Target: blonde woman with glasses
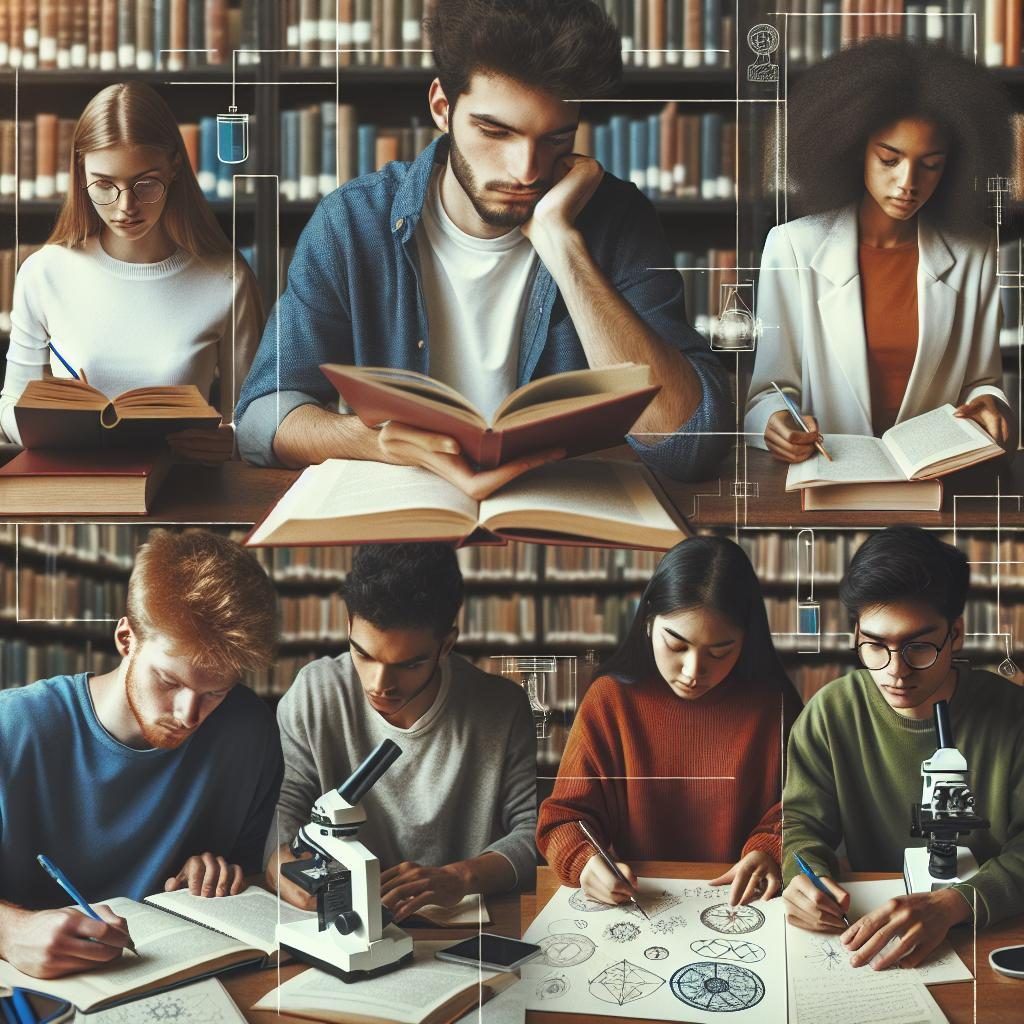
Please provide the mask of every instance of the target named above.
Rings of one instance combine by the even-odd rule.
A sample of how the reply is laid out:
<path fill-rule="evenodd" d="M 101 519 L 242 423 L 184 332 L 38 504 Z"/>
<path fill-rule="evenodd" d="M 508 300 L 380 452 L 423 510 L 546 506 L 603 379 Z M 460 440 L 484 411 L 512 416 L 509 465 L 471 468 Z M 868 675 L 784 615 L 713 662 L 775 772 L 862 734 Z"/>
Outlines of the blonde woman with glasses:
<path fill-rule="evenodd" d="M 236 396 L 247 372 L 263 326 L 262 309 L 252 272 L 232 248 L 198 186 L 178 126 L 167 104 L 152 88 L 138 81 L 107 86 L 86 105 L 73 134 L 69 190 L 55 227 L 45 245 L 26 259 L 16 277 L 6 375 L 0 399 L 0 427 L 10 440 L 21 443 L 13 408 L 30 380 L 85 374 L 89 383 L 111 398 L 133 387 L 194 384 L 209 401 L 215 394 L 225 423 L 231 423 Z M 191 431 L 173 443 L 178 453 L 206 458 L 231 451 L 231 432 L 224 429 L 216 442 L 200 439 Z"/>

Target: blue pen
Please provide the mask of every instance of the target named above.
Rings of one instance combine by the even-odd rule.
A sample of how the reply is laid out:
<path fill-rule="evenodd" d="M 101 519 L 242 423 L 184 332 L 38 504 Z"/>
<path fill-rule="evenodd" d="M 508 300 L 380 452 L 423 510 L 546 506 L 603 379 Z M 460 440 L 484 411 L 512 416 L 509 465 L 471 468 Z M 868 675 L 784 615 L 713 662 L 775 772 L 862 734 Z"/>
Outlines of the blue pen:
<path fill-rule="evenodd" d="M 809 878 L 816 888 L 835 902 L 835 897 L 822 882 L 816 874 L 798 854 L 794 853 L 794 858 L 802 873 Z M 848 929 L 850 926 L 850 921 L 844 913 L 841 918 Z"/>
<path fill-rule="evenodd" d="M 64 873 L 45 855 L 39 853 L 37 860 L 47 873 L 59 884 L 86 915 L 99 922 L 106 923 L 91 907 L 84 899 Z M 128 946 L 133 952 L 137 952 L 129 936 L 129 942 Z"/>
<path fill-rule="evenodd" d="M 15 987 L 12 991 L 12 1000 L 15 1013 L 18 1018 L 19 1024 L 37 1024 L 37 1019 L 33 1010 L 28 1000 L 23 991 Z"/>
<path fill-rule="evenodd" d="M 80 376 L 54 346 L 52 342 L 50 342 L 48 347 L 53 354 L 68 372 L 73 379 L 79 380 Z"/>
<path fill-rule="evenodd" d="M 802 431 L 809 433 L 810 431 L 800 412 L 792 400 L 778 385 L 774 380 L 770 384 L 781 397 L 794 420 Z M 818 441 L 814 445 L 822 455 L 831 462 L 833 460 L 826 450 L 822 442 Z"/>

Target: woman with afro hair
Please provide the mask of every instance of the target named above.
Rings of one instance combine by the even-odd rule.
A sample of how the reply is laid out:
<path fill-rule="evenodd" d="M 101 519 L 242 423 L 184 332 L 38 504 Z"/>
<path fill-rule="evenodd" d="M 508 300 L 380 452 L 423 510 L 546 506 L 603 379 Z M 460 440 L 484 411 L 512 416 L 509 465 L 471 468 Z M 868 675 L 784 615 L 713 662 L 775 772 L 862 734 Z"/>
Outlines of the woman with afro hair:
<path fill-rule="evenodd" d="M 1010 104 L 1001 86 L 983 69 L 944 49 L 884 37 L 847 49 L 804 73 L 791 93 L 787 108 L 786 170 L 790 205 L 804 215 L 770 230 L 762 257 L 756 313 L 763 327 L 747 404 L 745 430 L 783 462 L 800 462 L 814 454 L 814 443 L 828 433 L 879 435 L 893 425 L 949 403 L 1005 446 L 1011 432 L 1008 402 L 1001 388 L 996 236 L 984 224 L 990 177 L 1007 174 L 1012 146 Z M 800 431 L 771 382 L 794 395 L 809 429 Z"/>

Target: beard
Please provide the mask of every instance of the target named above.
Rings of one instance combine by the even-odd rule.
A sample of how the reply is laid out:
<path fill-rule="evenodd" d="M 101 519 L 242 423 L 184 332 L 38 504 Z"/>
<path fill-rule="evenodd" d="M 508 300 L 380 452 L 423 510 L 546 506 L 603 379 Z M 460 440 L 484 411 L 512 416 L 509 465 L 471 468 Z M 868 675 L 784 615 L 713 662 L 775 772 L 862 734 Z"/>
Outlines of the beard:
<path fill-rule="evenodd" d="M 151 747 L 169 750 L 179 748 L 196 730 L 181 728 L 171 715 L 154 720 L 146 718 L 142 710 L 141 692 L 134 674 L 134 654 L 131 654 L 125 672 L 125 691 L 128 704 L 135 718 L 142 736 Z"/>
<path fill-rule="evenodd" d="M 457 144 L 453 131 L 449 130 L 450 149 L 449 156 L 452 173 L 482 221 L 492 227 L 513 229 L 520 226 L 529 220 L 539 199 L 549 190 L 552 182 L 539 182 L 533 187 L 541 189 L 541 196 L 513 203 L 489 204 L 481 196 L 481 191 L 490 190 L 514 192 L 522 187 L 513 183 L 495 181 L 489 182 L 482 188 L 477 182 L 473 171 Z"/>

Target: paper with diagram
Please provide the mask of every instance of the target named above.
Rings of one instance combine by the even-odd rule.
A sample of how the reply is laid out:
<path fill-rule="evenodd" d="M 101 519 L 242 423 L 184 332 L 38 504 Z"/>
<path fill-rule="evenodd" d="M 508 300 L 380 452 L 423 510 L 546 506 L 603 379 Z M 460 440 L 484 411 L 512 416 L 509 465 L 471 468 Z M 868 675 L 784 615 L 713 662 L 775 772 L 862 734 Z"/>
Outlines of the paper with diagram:
<path fill-rule="evenodd" d="M 721 1024 L 723 1011 L 746 1024 L 771 1024 L 786 1019 L 784 916 L 781 899 L 737 908 L 728 906 L 728 888 L 710 887 L 706 881 L 641 878 L 639 901 L 651 920 L 646 919 L 632 905 L 613 907 L 588 899 L 581 890 L 561 886 L 530 927 L 524 938 L 542 945 L 542 955 L 522 968 L 529 1009 L 658 1020 L 685 1020 L 700 1024 Z"/>

